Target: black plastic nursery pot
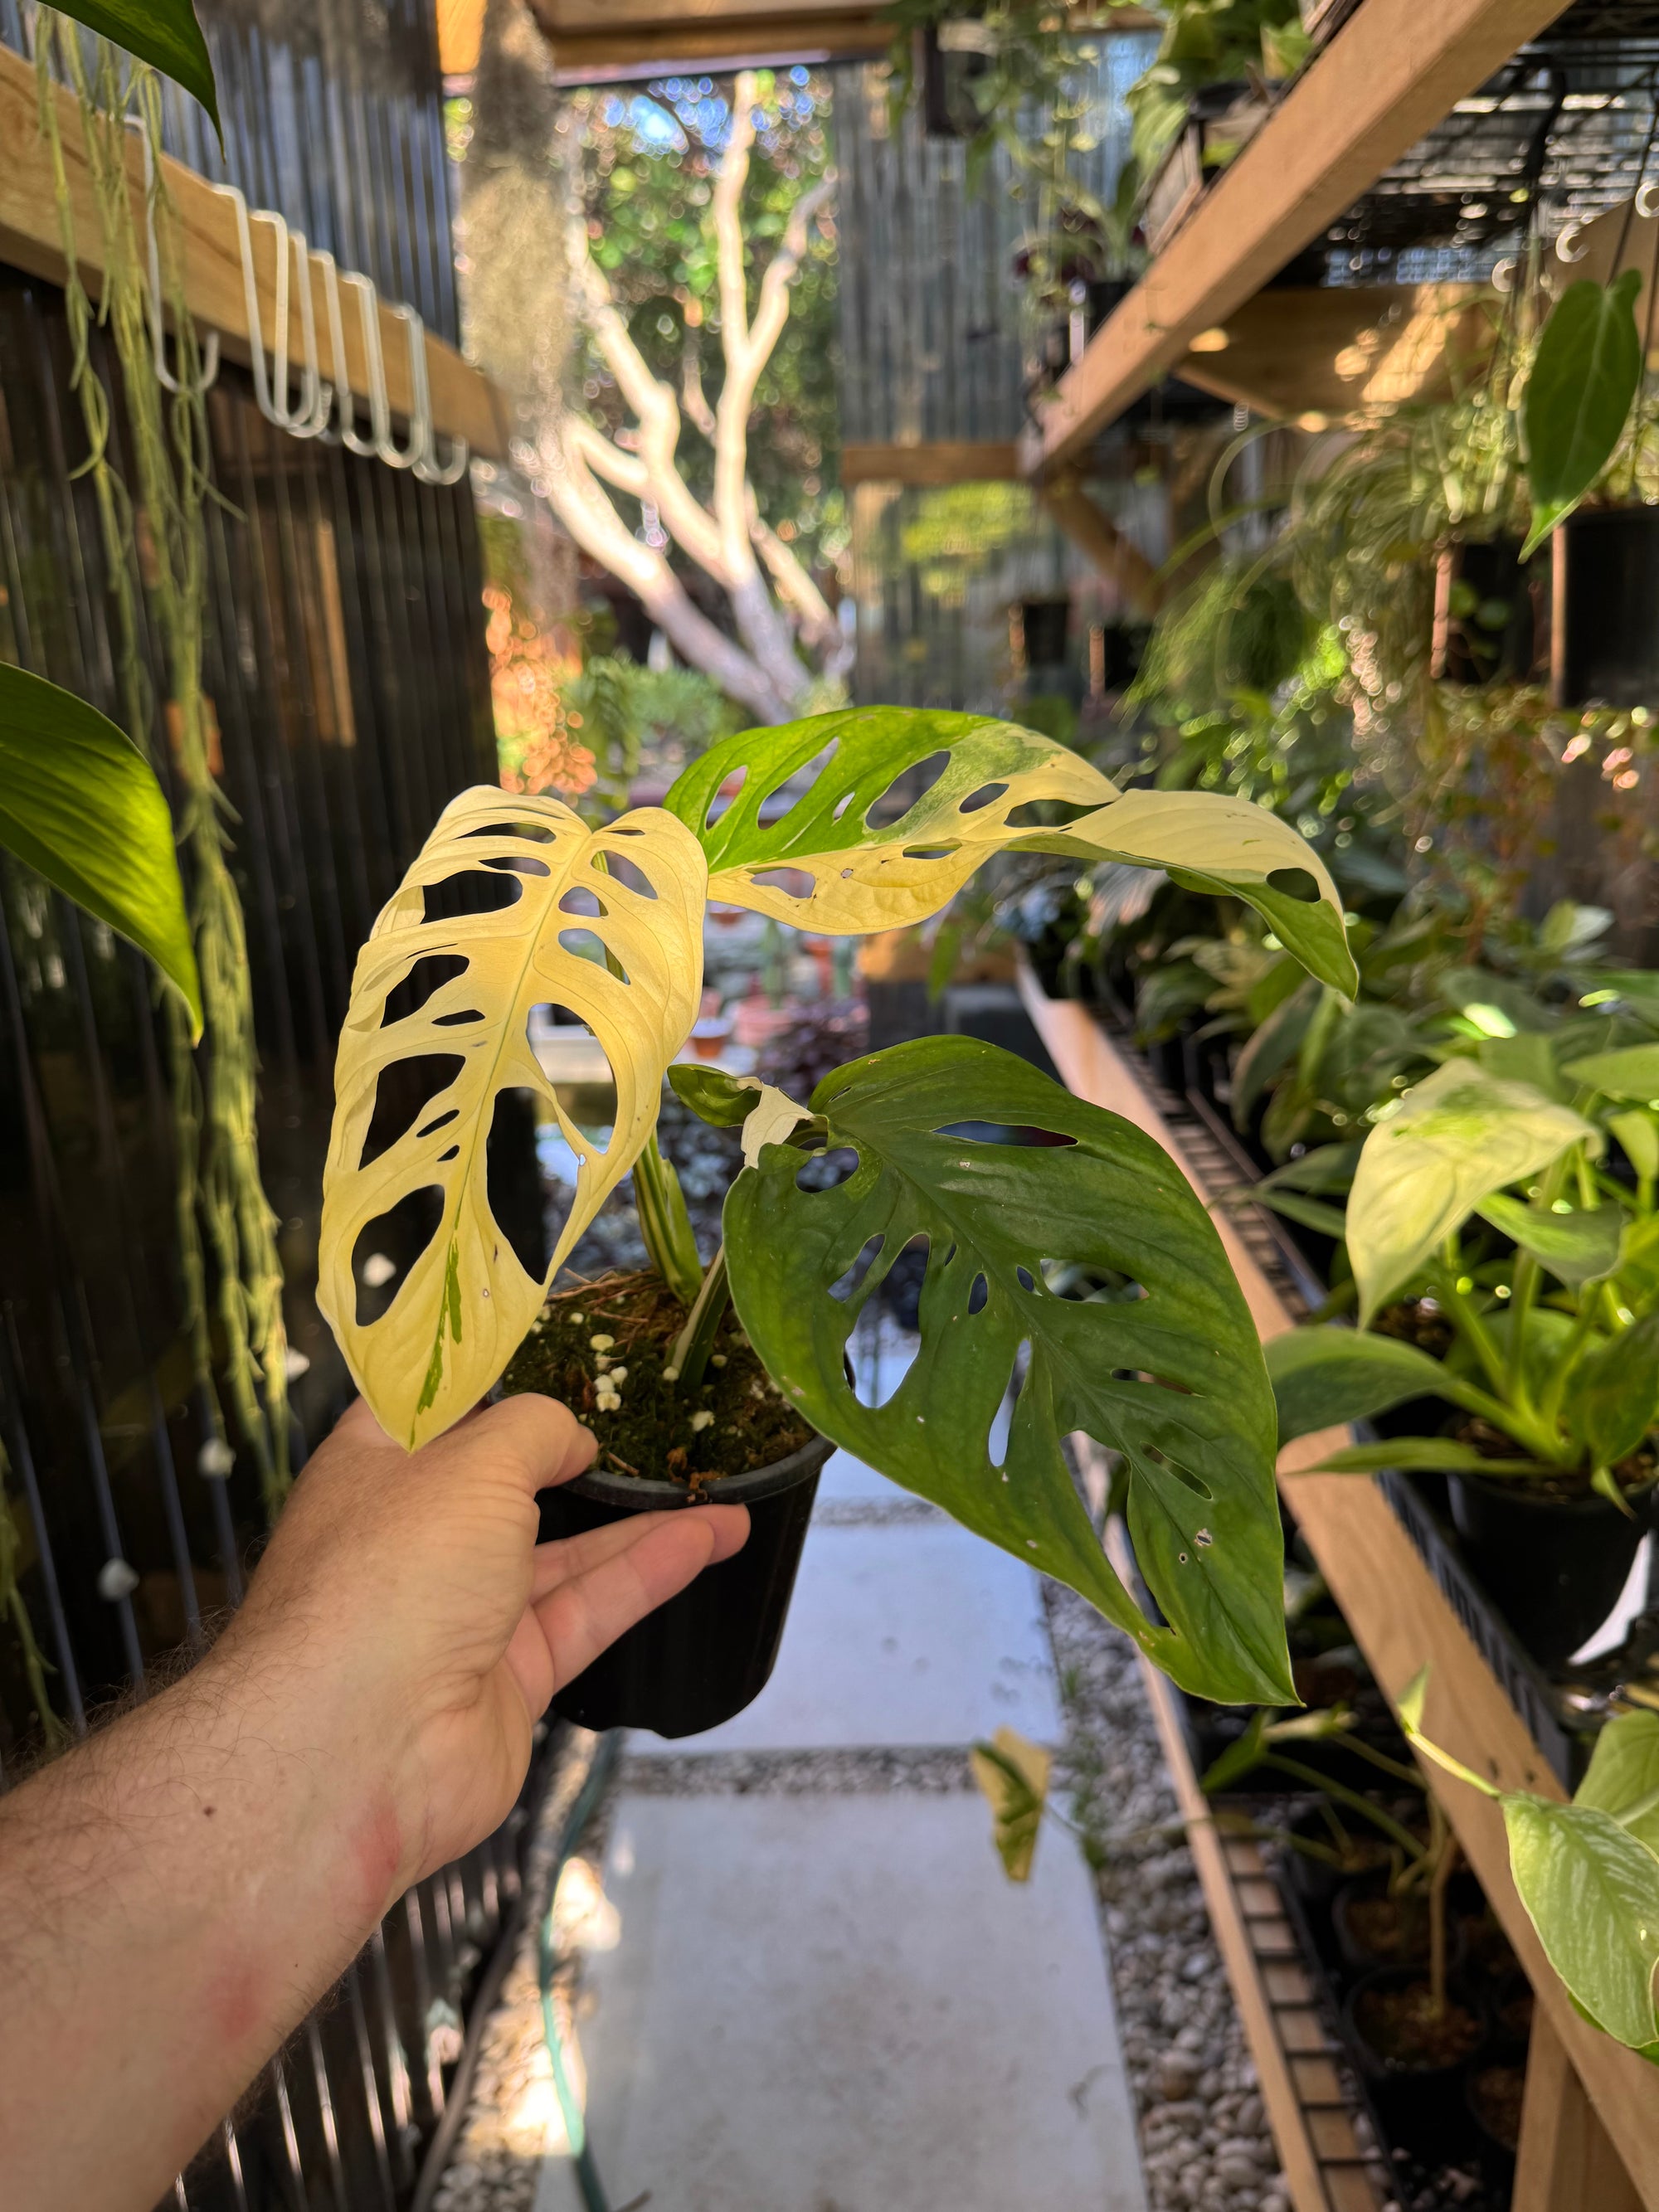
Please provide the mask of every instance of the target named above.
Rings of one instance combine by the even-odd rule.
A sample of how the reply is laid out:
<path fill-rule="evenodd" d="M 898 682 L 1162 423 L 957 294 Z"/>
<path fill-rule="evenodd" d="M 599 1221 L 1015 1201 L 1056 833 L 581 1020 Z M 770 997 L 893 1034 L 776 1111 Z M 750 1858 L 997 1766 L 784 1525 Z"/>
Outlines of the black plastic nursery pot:
<path fill-rule="evenodd" d="M 1616 707 L 1652 703 L 1659 696 L 1659 507 L 1634 506 L 1581 509 L 1559 526 L 1553 536 L 1552 645 L 1552 692 L 1558 707 L 1580 707 L 1596 700 Z"/>
<path fill-rule="evenodd" d="M 1468 2071 L 1480 2056 L 1487 2034 L 1486 2016 L 1479 1997 L 1461 1980 L 1448 1981 L 1446 1999 L 1463 2034 L 1451 2044 L 1455 2053 L 1443 2062 L 1404 2060 L 1378 2047 L 1372 2002 L 1427 1988 L 1426 1975 L 1419 1967 L 1380 1969 L 1356 1983 L 1341 2008 L 1342 2033 L 1362 2075 L 1379 2123 L 1391 2142 L 1430 2165 L 1456 2154 L 1468 2136 L 1469 2123 L 1463 2087 Z"/>
<path fill-rule="evenodd" d="M 1567 1500 L 1537 1496 L 1524 1482 L 1455 1474 L 1448 1480 L 1451 1512 L 1471 1570 L 1528 1654 L 1546 1668 L 1565 1662 L 1605 1620 L 1620 1595 L 1650 1517 L 1650 1490 L 1632 1498 L 1633 1519 L 1597 1492 Z"/>
<path fill-rule="evenodd" d="M 822 1468 L 835 1447 L 817 1437 L 787 1458 L 766 1468 L 712 1480 L 695 1502 L 685 1485 L 592 1471 L 541 1495 L 541 1539 L 548 1540 L 585 1533 L 640 1512 L 696 1509 L 698 1503 L 742 1504 L 750 1511 L 750 1535 L 735 1556 L 705 1570 L 685 1590 L 638 1623 L 554 1698 L 552 1711 L 594 1732 L 626 1726 L 677 1740 L 710 1730 L 741 1711 L 765 1687 L 775 1663 Z"/>

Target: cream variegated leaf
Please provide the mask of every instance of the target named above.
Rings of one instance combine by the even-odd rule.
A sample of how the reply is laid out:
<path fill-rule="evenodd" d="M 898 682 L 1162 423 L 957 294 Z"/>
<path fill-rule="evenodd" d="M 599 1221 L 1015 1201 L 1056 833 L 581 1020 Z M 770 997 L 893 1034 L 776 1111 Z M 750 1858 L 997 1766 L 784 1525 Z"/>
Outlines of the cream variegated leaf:
<path fill-rule="evenodd" d="M 1158 867 L 1189 888 L 1237 896 L 1256 908 L 1310 973 L 1352 998 L 1358 991 L 1358 975 L 1347 945 L 1342 900 L 1322 861 L 1293 827 L 1263 806 L 1222 793 L 1133 789 L 1057 833 L 1042 833 L 1019 842 L 1021 849 L 1042 849 Z"/>
<path fill-rule="evenodd" d="M 812 931 L 857 935 L 914 924 L 939 912 L 986 860 L 1005 849 L 1040 850 L 1162 868 L 1192 887 L 1233 894 L 1255 907 L 1314 975 L 1351 996 L 1358 988 L 1338 893 L 1322 862 L 1296 830 L 1265 809 L 1221 794 L 1117 790 L 1092 764 L 1051 740 L 1001 720 L 961 714 L 882 708 L 822 715 L 787 727 L 743 732 L 715 747 L 684 771 L 665 802 L 699 837 L 709 859 L 711 896 Z M 722 787 L 741 775 L 741 787 L 723 803 Z M 904 779 L 927 787 L 910 798 Z"/>
<path fill-rule="evenodd" d="M 480 788 L 464 793 L 446 811 L 360 955 L 337 1063 L 335 1118 L 325 1175 L 319 1300 L 361 1389 L 386 1431 L 410 1449 L 438 1435 L 472 1407 L 495 1381 L 536 1316 L 546 1286 L 521 1266 L 488 1205 L 487 1146 L 499 1094 L 529 1088 L 546 1102 L 581 1163 L 574 1202 L 548 1270 L 550 1277 L 639 1155 L 656 1123 L 665 1071 L 687 1037 L 699 1006 L 707 866 L 698 842 L 672 814 L 642 808 L 595 833 L 561 802 Z M 618 1096 L 614 1134 L 602 1149 L 567 1118 L 527 1038 L 530 1011 L 542 1003 L 565 1007 L 590 1026 L 610 1059 Z M 362 1231 L 421 1190 L 441 1197 L 439 1225 L 380 1319 L 359 1323 L 354 1266 Z M 459 1064 L 394 1140 L 364 1164 L 383 1073 L 440 1054 Z M 428 921 L 428 891 L 469 876 L 479 880 L 474 902 L 498 896 L 504 877 L 517 884 L 517 896 L 495 910 Z M 404 985 L 410 999 L 436 981 L 420 1005 L 388 1021 L 388 1000 Z M 465 884 L 443 893 L 443 912 L 467 903 Z"/>
<path fill-rule="evenodd" d="M 699 836 L 709 860 L 711 896 L 814 932 L 851 936 L 910 925 L 939 912 L 990 856 L 1039 825 L 1035 802 L 1060 801 L 1067 811 L 1097 808 L 1116 797 L 1115 786 L 1087 762 L 1051 740 L 1000 720 L 962 714 L 872 708 L 827 714 L 781 728 L 745 732 L 713 748 L 684 772 L 664 803 Z M 908 806 L 900 780 L 917 770 L 933 780 Z M 741 771 L 744 781 L 723 812 L 716 811 L 723 783 Z"/>

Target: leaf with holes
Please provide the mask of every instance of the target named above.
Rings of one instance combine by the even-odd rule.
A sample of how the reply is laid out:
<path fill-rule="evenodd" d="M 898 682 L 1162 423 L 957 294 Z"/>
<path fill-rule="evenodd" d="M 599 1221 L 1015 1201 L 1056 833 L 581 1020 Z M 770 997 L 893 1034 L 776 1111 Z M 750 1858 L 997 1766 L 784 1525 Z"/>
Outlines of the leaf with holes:
<path fill-rule="evenodd" d="M 774 1145 L 732 1184 L 724 1213 L 732 1286 L 743 1325 L 779 1386 L 822 1432 L 902 1486 L 943 1506 L 966 1527 L 1085 1595 L 1186 1688 L 1221 1702 L 1293 1703 L 1283 1619 L 1281 1532 L 1273 1480 L 1275 1413 L 1257 1335 L 1212 1222 L 1167 1153 L 1125 1120 L 1075 1098 L 1016 1056 L 970 1039 L 946 1036 L 906 1044 L 853 1063 L 825 1079 L 810 1102 L 825 1124 L 824 1149 L 852 1148 L 858 1166 L 835 1188 L 802 1190 L 799 1150 Z M 907 1245 L 927 1239 L 916 1360 L 884 1404 L 866 1403 L 848 1377 L 847 1346 L 860 1310 Z M 1139 1565 L 1169 1626 L 1150 1624 L 1113 1572 L 1072 1478 L 1061 1439 L 1079 1431 L 1123 1455 L 1129 1474 L 1128 1516 Z M 1109 1303 L 1072 1301 L 1048 1290 L 1045 1267 L 1057 1261 L 1128 1279 L 1141 1295 Z M 1004 1443 L 1000 1419 L 1012 1385 L 1018 1387 Z"/>
<path fill-rule="evenodd" d="M 580 1163 L 575 1200 L 547 1273 L 550 1277 L 638 1156 L 656 1123 L 665 1070 L 688 1036 L 700 1002 L 706 870 L 700 848 L 678 821 L 657 809 L 641 809 L 594 833 L 561 802 L 475 788 L 448 806 L 360 955 L 336 1070 L 336 1113 L 325 1175 L 319 1301 L 363 1394 L 386 1431 L 411 1449 L 441 1432 L 475 1405 L 496 1379 L 540 1308 L 545 1285 L 522 1267 L 488 1203 L 487 1152 L 498 1098 L 510 1089 L 533 1089 L 552 1110 Z M 616 1075 L 617 1116 L 610 1146 L 601 1149 L 568 1118 L 532 1050 L 526 1030 L 532 1008 L 548 1002 L 568 1009 L 595 1032 Z M 424 1191 L 438 1206 L 437 1227 L 382 1316 L 360 1321 L 355 1267 L 364 1231 Z M 389 1143 L 380 1140 L 377 1109 L 399 1085 L 434 1073 L 438 1082 Z"/>
<path fill-rule="evenodd" d="M 1342 901 L 1323 863 L 1295 829 L 1262 805 L 1219 793 L 1135 789 L 1058 832 L 1036 833 L 1018 842 L 1014 849 L 1054 851 L 1092 860 L 1102 858 L 1161 868 L 1178 884 L 1198 891 L 1240 898 L 1260 912 L 1283 945 L 1310 974 L 1352 1000 L 1358 994 L 1358 975 L 1347 941 Z"/>
<path fill-rule="evenodd" d="M 682 774 L 665 803 L 701 837 L 710 862 L 712 896 L 805 928 L 850 935 L 911 925 L 939 911 L 989 857 L 1010 848 L 1162 867 L 1191 888 L 1237 896 L 1257 908 L 1310 971 L 1351 996 L 1358 989 L 1338 896 L 1325 868 L 1298 834 L 1265 809 L 1216 794 L 1119 792 L 1090 763 L 1052 741 L 1001 720 L 970 715 L 882 707 L 821 716 L 780 728 L 744 732 L 714 748 Z M 720 811 L 722 787 L 738 774 L 742 787 Z"/>
<path fill-rule="evenodd" d="M 940 911 L 983 862 L 1035 824 L 1037 801 L 1093 811 L 1117 795 L 1109 780 L 1063 746 L 1004 721 L 971 714 L 880 708 L 829 714 L 784 726 L 743 732 L 714 747 L 682 773 L 664 804 L 700 836 L 710 863 L 710 896 L 804 928 L 834 934 L 860 934 L 910 925 Z M 716 811 L 722 787 L 739 772 L 744 784 L 722 811 Z"/>

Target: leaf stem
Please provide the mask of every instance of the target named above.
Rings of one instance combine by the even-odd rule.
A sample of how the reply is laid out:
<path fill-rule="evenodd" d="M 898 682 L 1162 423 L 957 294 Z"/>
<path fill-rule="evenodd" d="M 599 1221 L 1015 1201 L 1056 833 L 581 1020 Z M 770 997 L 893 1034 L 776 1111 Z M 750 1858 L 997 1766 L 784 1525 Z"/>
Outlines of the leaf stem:
<path fill-rule="evenodd" d="M 690 1307 L 696 1303 L 704 1279 L 684 1196 L 675 1169 L 662 1153 L 654 1127 L 634 1168 L 635 1204 L 641 1235 L 653 1266 L 680 1302 Z"/>
<path fill-rule="evenodd" d="M 672 1348 L 667 1371 L 671 1377 L 690 1390 L 702 1382 L 721 1321 L 731 1301 L 726 1248 L 723 1243 L 713 1260 L 695 1300 L 687 1323 Z"/>

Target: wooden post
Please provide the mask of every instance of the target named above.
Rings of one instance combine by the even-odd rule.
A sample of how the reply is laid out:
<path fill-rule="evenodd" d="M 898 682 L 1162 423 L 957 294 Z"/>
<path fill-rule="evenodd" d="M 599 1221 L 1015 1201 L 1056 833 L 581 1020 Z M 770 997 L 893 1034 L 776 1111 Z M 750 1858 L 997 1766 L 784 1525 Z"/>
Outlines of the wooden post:
<path fill-rule="evenodd" d="M 1530 2039 L 1520 2142 L 1511 2212 L 1642 2212 L 1642 2201 L 1592 2105 L 1561 2041 L 1542 2007 L 1536 2009 Z"/>

